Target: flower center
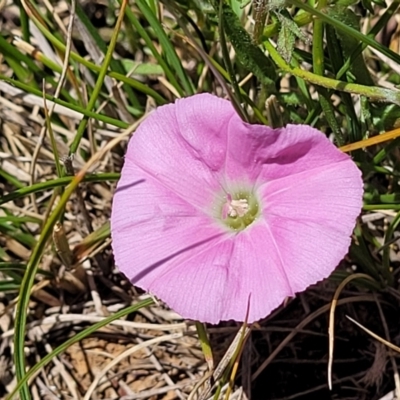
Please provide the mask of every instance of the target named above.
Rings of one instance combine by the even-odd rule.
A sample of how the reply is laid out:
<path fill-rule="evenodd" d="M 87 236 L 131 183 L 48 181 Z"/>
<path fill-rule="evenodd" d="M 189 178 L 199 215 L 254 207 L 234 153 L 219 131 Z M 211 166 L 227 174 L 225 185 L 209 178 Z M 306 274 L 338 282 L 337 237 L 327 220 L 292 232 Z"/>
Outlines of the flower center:
<path fill-rule="evenodd" d="M 241 191 L 232 195 L 229 192 L 226 197 L 226 201 L 223 205 L 221 213 L 221 218 L 223 223 L 230 228 L 236 231 L 239 231 L 243 230 L 253 222 L 257 217 L 259 213 L 259 206 L 257 200 L 253 194 Z"/>

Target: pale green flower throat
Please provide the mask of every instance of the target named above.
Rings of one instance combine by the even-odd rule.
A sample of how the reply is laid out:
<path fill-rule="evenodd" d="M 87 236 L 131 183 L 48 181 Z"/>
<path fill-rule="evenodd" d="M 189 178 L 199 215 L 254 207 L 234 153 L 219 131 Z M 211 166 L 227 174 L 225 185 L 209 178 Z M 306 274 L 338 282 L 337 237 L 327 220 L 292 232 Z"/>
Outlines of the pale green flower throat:
<path fill-rule="evenodd" d="M 235 231 L 239 231 L 243 230 L 255 221 L 259 213 L 259 205 L 255 196 L 247 192 L 241 191 L 232 195 L 228 193 L 226 197 L 226 201 L 223 205 L 221 212 L 222 222 L 227 226 Z"/>

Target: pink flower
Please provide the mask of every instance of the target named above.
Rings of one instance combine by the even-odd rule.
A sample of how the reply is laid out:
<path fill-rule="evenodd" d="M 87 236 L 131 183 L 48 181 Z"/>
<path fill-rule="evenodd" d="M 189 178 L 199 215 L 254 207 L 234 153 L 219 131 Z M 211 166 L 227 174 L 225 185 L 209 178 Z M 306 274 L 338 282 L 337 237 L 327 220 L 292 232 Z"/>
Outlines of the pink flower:
<path fill-rule="evenodd" d="M 285 128 L 275 130 L 265 126 L 245 124 L 236 114 L 230 102 L 207 94 L 199 94 L 159 108 L 144 121 L 130 141 L 113 203 L 111 228 L 116 265 L 137 286 L 154 294 L 185 318 L 214 323 L 224 320 L 244 321 L 249 300 L 249 323 L 268 315 L 287 298 L 328 276 L 347 253 L 356 219 L 361 210 L 363 186 L 359 170 L 349 157 L 341 152 L 319 131 L 304 125 L 289 125 Z"/>

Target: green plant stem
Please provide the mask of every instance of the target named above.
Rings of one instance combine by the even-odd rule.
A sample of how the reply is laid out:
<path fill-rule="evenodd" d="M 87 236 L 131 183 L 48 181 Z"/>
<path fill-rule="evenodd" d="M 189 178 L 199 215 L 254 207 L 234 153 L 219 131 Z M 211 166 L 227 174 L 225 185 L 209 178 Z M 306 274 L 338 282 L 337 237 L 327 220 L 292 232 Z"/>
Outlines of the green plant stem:
<path fill-rule="evenodd" d="M 264 44 L 275 63 L 284 71 L 301 78 L 309 82 L 329 89 L 333 89 L 359 95 L 363 95 L 371 99 L 371 100 L 391 102 L 400 105 L 400 92 L 394 90 L 376 87 L 372 87 L 356 84 L 341 81 L 317 75 L 308 71 L 303 70 L 297 67 L 292 67 L 286 63 L 284 59 L 279 54 L 274 47 L 269 41 L 265 41 Z"/>
<path fill-rule="evenodd" d="M 400 204 L 398 203 L 394 204 L 368 204 L 363 206 L 363 210 L 365 211 L 384 210 L 399 210 L 400 212 Z"/>
<path fill-rule="evenodd" d="M 313 70 L 316 75 L 324 76 L 325 69 L 324 64 L 324 50 L 323 46 L 324 24 L 321 20 L 315 18 L 313 25 L 313 45 L 312 49 L 313 61 Z M 321 106 L 329 125 L 333 132 L 339 146 L 343 145 L 346 142 L 342 136 L 340 127 L 336 118 L 334 109 L 328 91 L 324 88 L 319 88 L 318 93 Z M 327 6 L 327 0 L 319 0 L 317 7 L 320 10 Z"/>
<path fill-rule="evenodd" d="M 212 350 L 211 347 L 206 328 L 206 325 L 200 322 L 197 321 L 195 322 L 196 326 L 197 334 L 198 334 L 201 345 L 202 351 L 209 369 L 211 371 L 213 371 L 214 366 Z"/>
<path fill-rule="evenodd" d="M 23 379 L 26 373 L 25 368 L 26 364 L 24 351 L 26 327 L 30 297 L 37 269 L 44 251 L 53 231 L 54 226 L 61 216 L 67 202 L 84 177 L 91 165 L 102 157 L 135 129 L 144 118 L 144 117 L 136 123 L 130 126 L 118 137 L 111 140 L 101 151 L 97 152 L 73 178 L 70 184 L 65 190 L 58 203 L 46 220 L 42 229 L 36 245 L 33 250 L 30 258 L 28 262 L 26 272 L 21 283 L 19 298 L 16 308 L 14 338 L 14 361 L 18 383 Z M 26 394 L 28 387 L 25 380 L 25 383 L 21 385 L 20 392 Z M 30 399 L 29 395 L 21 400 Z"/>

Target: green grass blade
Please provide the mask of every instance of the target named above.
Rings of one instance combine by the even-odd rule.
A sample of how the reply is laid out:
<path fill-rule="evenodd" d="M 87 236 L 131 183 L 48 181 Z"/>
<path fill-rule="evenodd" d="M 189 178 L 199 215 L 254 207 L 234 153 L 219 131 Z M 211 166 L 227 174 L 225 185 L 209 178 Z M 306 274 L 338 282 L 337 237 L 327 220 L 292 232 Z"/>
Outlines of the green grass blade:
<path fill-rule="evenodd" d="M 182 88 L 168 64 L 162 57 L 154 45 L 152 40 L 135 15 L 129 8 L 126 11 L 127 18 L 134 27 L 139 35 L 140 35 L 145 42 L 148 48 L 149 48 L 160 67 L 162 68 L 168 80 L 182 97 L 184 92 Z"/>
<path fill-rule="evenodd" d="M 29 19 L 29 18 L 24 8 L 21 3 L 21 0 L 16 0 L 16 5 L 18 6 L 20 13 L 20 20 L 21 24 L 22 36 L 25 41 L 29 43 L 30 41 Z"/>
<path fill-rule="evenodd" d="M 30 223 L 34 223 L 38 224 L 42 223 L 40 219 L 28 216 L 19 216 L 9 215 L 4 217 L 0 217 L 0 224 L 7 222 L 11 223 L 15 226 L 19 227 L 20 225 L 28 222 Z"/>
<path fill-rule="evenodd" d="M 4 273 L 7 273 L 11 271 L 25 273 L 26 269 L 26 264 L 17 263 L 13 262 L 0 262 L 0 271 Z M 38 274 L 40 274 L 46 277 L 47 278 L 52 278 L 54 275 L 50 272 L 42 269 L 38 269 Z M 22 280 L 22 275 L 20 278 L 21 282 Z"/>
<path fill-rule="evenodd" d="M 58 99 L 51 95 L 45 94 L 46 99 L 55 103 L 82 114 L 87 117 L 90 117 L 95 119 L 112 125 L 123 129 L 128 128 L 129 124 L 119 120 L 91 111 L 85 109 L 77 105 L 73 104 L 69 102 Z M 33 88 L 28 85 L 13 79 L 7 77 L 3 75 L 0 75 L 0 79 L 26 92 L 42 98 L 42 92 Z"/>
<path fill-rule="evenodd" d="M 5 292 L 18 291 L 20 287 L 20 283 L 12 281 L 0 281 L 0 292 Z"/>
<path fill-rule="evenodd" d="M 42 77 L 44 77 L 43 71 L 34 62 L 30 57 L 24 54 L 11 44 L 0 34 L 0 52 L 5 56 L 11 57 L 21 63 L 24 63 L 29 71 L 37 74 Z"/>
<path fill-rule="evenodd" d="M 24 197 L 30 194 L 58 187 L 62 187 L 67 185 L 71 183 L 74 178 L 72 175 L 63 177 L 38 183 L 28 186 L 23 186 L 19 189 L 0 198 L 0 205 L 15 200 L 19 198 Z M 100 174 L 87 175 L 83 178 L 82 182 L 94 182 L 111 181 L 115 181 L 119 179 L 120 175 L 119 173 L 104 173 Z"/>
<path fill-rule="evenodd" d="M 76 6 L 76 12 L 77 16 L 82 23 L 84 25 L 96 44 L 103 54 L 107 54 L 107 45 L 99 34 L 98 30 L 94 27 L 92 23 L 83 10 L 81 5 L 77 1 Z M 142 107 L 140 103 L 135 94 L 130 86 L 125 84 L 124 87 L 125 92 L 127 95 L 131 105 L 136 108 L 141 109 Z M 121 61 L 115 59 L 113 56 L 110 61 L 110 69 L 123 75 L 126 72 Z"/>
<path fill-rule="evenodd" d="M 165 104 L 166 100 L 154 90 L 149 87 L 149 86 L 142 83 L 135 79 L 126 77 L 126 76 L 113 71 L 108 71 L 107 75 L 117 80 L 127 84 L 133 88 L 154 98 L 154 100 L 160 104 Z M 65 52 L 66 46 L 55 36 L 42 25 L 33 17 L 32 18 L 38 28 L 45 37 L 59 50 Z M 71 59 L 80 63 L 95 72 L 101 72 L 101 67 L 87 60 L 83 57 L 76 53 L 71 51 L 70 55 Z"/>
<path fill-rule="evenodd" d="M 374 164 L 378 164 L 382 162 L 387 156 L 391 152 L 396 149 L 397 149 L 400 144 L 400 138 L 397 138 L 391 142 L 386 146 L 378 152 L 378 154 L 374 157 L 373 162 Z"/>
<path fill-rule="evenodd" d="M 345 114 L 348 125 L 348 137 L 346 138 L 348 142 L 354 142 L 362 139 L 362 136 L 359 122 L 355 111 L 353 102 L 350 94 L 341 92 L 340 95 L 343 105 L 345 109 Z M 343 56 L 341 50 L 340 43 L 336 35 L 335 29 L 331 26 L 327 24 L 326 27 L 326 35 L 327 49 L 331 63 L 333 72 L 335 73 L 340 70 L 343 64 Z"/>
<path fill-rule="evenodd" d="M 4 236 L 7 236 L 14 239 L 23 245 L 32 248 L 36 245 L 36 241 L 32 235 L 27 233 L 25 233 L 18 229 L 13 225 L 11 225 L 7 223 L 4 223 L 0 224 L 0 233 L 3 233 Z"/>
<path fill-rule="evenodd" d="M 98 76 L 96 83 L 94 87 L 86 108 L 87 111 L 91 111 L 94 107 L 97 101 L 104 83 L 108 68 L 111 62 L 113 54 L 117 40 L 121 27 L 124 15 L 127 4 L 127 0 L 121 2 L 121 7 L 116 25 L 114 29 L 113 34 Z M 75 154 L 77 151 L 81 140 L 86 129 L 87 124 L 89 120 L 88 116 L 84 116 L 80 122 L 74 139 L 70 147 L 70 154 Z"/>
<path fill-rule="evenodd" d="M 25 187 L 25 184 L 20 181 L 15 177 L 9 173 L 0 168 L 0 176 L 1 176 L 10 183 L 14 186 L 18 188 L 22 188 Z"/>
<path fill-rule="evenodd" d="M 163 28 L 155 15 L 145 0 L 136 0 L 135 2 L 138 7 L 153 29 L 160 43 L 173 70 L 176 74 L 180 80 L 183 88 L 186 95 L 190 95 L 194 93 L 194 88 L 181 64 L 180 60 L 176 52 L 174 47 L 170 41 Z"/>

